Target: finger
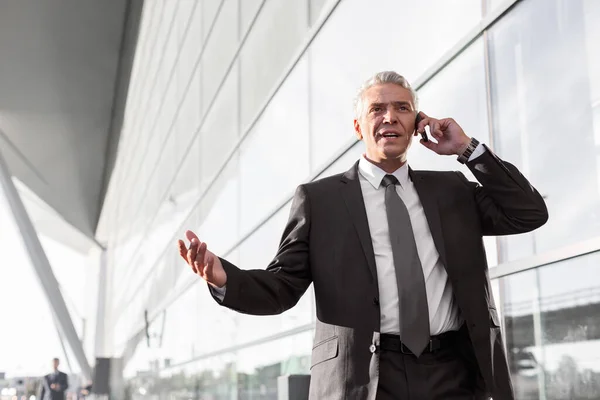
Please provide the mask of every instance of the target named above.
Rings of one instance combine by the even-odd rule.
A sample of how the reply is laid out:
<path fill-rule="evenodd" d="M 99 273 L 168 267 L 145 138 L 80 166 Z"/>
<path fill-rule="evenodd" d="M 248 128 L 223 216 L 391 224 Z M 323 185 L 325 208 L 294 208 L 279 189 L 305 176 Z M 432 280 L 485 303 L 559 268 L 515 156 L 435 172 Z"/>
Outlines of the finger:
<path fill-rule="evenodd" d="M 191 242 L 195 239 L 199 242 L 201 242 L 200 241 L 196 234 L 190 230 L 187 230 L 185 233 L 186 238 Z"/>
<path fill-rule="evenodd" d="M 420 141 L 421 144 L 430 150 L 436 152 L 434 153 L 438 153 L 438 143 L 436 143 L 432 141 L 429 141 L 425 142 L 422 138 Z"/>
<path fill-rule="evenodd" d="M 199 243 L 197 239 L 192 239 L 190 246 L 187 253 L 187 259 L 189 264 L 192 265 L 196 258 L 197 254 L 197 250 L 199 246 Z"/>
<path fill-rule="evenodd" d="M 203 273 L 204 269 L 206 251 L 207 247 L 206 243 L 200 243 L 196 256 L 193 261 L 193 263 L 199 272 Z"/>
<path fill-rule="evenodd" d="M 432 119 L 428 117 L 425 117 L 417 124 L 416 129 L 417 133 L 421 133 L 424 132 L 425 126 L 430 125 L 430 124 L 432 121 Z"/>
<path fill-rule="evenodd" d="M 214 256 L 210 255 L 207 255 L 206 260 L 205 266 L 204 267 L 204 271 L 205 279 L 210 282 L 211 281 L 213 276 Z"/>
<path fill-rule="evenodd" d="M 198 269 L 195 266 L 193 262 L 190 262 L 192 253 L 192 249 L 188 250 L 186 249 L 185 244 L 182 240 L 178 241 L 179 250 L 181 257 L 185 259 L 186 263 L 191 267 L 192 271 L 196 274 L 198 273 Z"/>
<path fill-rule="evenodd" d="M 432 120 L 429 126 L 430 126 L 430 134 L 435 138 L 438 140 L 442 138 L 443 138 L 443 133 L 441 129 L 441 126 L 438 120 Z"/>
<path fill-rule="evenodd" d="M 180 256 L 187 262 L 187 250 L 185 244 L 182 240 L 178 240 L 178 242 L 177 244 Z"/>
<path fill-rule="evenodd" d="M 178 240 L 178 245 L 180 257 L 181 256 L 191 268 L 196 275 L 198 271 L 193 262 L 190 262 L 190 252 L 186 247 L 183 241 L 182 240 Z"/>

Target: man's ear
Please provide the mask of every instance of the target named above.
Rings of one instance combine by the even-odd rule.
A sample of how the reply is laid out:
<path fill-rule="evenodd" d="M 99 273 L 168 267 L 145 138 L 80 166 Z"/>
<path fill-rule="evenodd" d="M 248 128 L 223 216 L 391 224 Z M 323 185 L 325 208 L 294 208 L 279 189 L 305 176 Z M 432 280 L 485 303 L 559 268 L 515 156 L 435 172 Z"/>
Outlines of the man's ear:
<path fill-rule="evenodd" d="M 358 140 L 362 140 L 363 138 L 360 125 L 357 119 L 354 119 L 354 124 L 355 134 Z"/>

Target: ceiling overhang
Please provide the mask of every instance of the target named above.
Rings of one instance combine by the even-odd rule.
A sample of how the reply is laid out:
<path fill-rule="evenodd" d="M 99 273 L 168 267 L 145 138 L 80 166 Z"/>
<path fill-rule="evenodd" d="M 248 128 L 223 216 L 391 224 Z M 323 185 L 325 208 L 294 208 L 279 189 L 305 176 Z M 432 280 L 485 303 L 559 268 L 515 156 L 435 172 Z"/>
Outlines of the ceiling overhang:
<path fill-rule="evenodd" d="M 143 0 L 117 0 L 107 1 L 85 0 L 8 0 L 0 2 L 0 142 L 0 148 L 13 175 L 61 217 L 68 224 L 93 241 L 105 193 L 114 164 L 137 39 Z M 45 232 L 53 234 L 60 240 L 60 232 Z"/>

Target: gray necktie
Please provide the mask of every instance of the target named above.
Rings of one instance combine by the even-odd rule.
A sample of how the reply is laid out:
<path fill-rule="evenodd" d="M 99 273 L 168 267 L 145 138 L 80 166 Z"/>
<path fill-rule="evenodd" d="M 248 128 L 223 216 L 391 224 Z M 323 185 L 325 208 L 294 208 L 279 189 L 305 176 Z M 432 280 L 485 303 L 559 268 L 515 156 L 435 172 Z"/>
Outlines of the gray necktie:
<path fill-rule="evenodd" d="M 394 175 L 386 175 L 381 183 L 386 187 L 385 202 L 391 243 L 398 287 L 400 319 L 400 337 L 403 344 L 414 354 L 419 357 L 429 342 L 430 334 L 428 307 L 424 276 L 415 241 L 409 214 L 406 206 L 397 193 L 395 186 L 399 182 Z"/>

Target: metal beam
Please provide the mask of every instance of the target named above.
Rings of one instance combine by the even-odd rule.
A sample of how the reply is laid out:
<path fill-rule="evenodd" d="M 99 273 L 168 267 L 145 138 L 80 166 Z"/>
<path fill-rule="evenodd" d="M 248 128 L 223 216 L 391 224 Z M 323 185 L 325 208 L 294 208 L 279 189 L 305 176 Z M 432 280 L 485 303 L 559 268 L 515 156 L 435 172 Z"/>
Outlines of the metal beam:
<path fill-rule="evenodd" d="M 84 352 L 83 345 L 78 336 L 60 290 L 59 285 L 31 220 L 26 210 L 12 179 L 10 170 L 0 150 L 0 182 L 20 232 L 29 257 L 58 324 L 59 330 L 72 351 L 84 377 L 91 381 L 91 369 Z"/>

